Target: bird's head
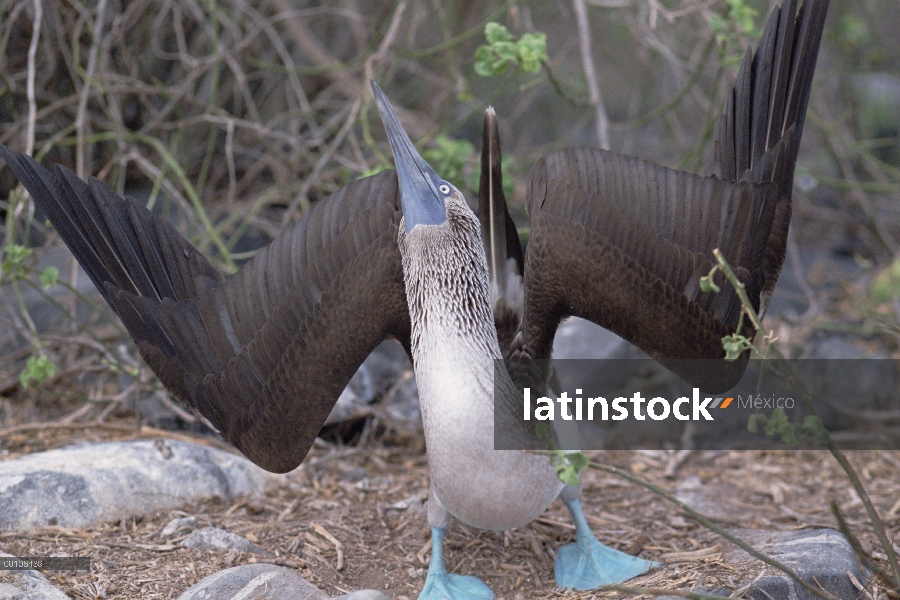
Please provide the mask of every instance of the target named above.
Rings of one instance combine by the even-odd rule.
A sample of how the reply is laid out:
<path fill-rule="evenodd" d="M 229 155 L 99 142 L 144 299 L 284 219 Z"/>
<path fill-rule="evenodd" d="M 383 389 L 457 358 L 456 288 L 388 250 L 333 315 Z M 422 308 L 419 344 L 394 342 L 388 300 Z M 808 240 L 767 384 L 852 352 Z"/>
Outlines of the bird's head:
<path fill-rule="evenodd" d="M 471 229 L 476 236 L 480 235 L 478 219 L 468 206 L 461 191 L 452 184 L 439 176 L 417 151 L 399 121 L 387 97 L 378 85 L 371 81 L 374 95 L 392 150 L 396 166 L 406 236 L 419 235 L 433 236 L 454 231 L 467 234 Z"/>
<path fill-rule="evenodd" d="M 479 312 L 479 319 L 493 327 L 493 321 L 488 302 L 490 297 L 486 262 L 479 221 L 466 202 L 460 190 L 439 176 L 418 153 L 404 130 L 385 95 L 373 80 L 372 86 L 377 104 L 395 159 L 403 218 L 398 237 L 411 311 L 415 312 L 426 303 L 426 296 L 434 299 L 438 297 L 456 307 L 465 306 L 464 312 Z"/>

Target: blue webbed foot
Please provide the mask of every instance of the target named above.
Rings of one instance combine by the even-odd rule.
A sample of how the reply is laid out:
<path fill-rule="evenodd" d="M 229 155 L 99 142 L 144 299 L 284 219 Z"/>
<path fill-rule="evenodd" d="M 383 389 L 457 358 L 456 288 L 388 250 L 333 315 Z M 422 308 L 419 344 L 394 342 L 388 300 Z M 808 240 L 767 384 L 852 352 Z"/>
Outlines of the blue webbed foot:
<path fill-rule="evenodd" d="M 634 557 L 606 546 L 599 542 L 588 527 L 578 499 L 566 501 L 576 525 L 576 543 L 563 546 L 557 553 L 554 570 L 558 587 L 580 590 L 589 590 L 604 585 L 620 583 L 662 565 L 657 563 Z"/>
<path fill-rule="evenodd" d="M 494 600 L 495 596 L 487 585 L 475 577 L 447 573 L 445 567 L 443 559 L 443 544 L 445 529 L 432 527 L 432 555 L 424 587 L 419 596 L 419 600 Z"/>
<path fill-rule="evenodd" d="M 494 600 L 495 596 L 487 585 L 476 577 L 453 574 L 433 574 L 429 573 L 426 579 L 425 585 L 419 596 L 419 600 Z"/>

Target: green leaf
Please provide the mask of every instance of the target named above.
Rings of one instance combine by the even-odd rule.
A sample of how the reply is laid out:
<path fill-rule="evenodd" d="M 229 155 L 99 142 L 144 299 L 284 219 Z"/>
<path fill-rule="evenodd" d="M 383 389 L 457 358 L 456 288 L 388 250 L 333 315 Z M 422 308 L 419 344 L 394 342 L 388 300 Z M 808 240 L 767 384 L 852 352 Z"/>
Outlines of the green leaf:
<path fill-rule="evenodd" d="M 722 342 L 726 353 L 725 359 L 730 361 L 738 359 L 744 352 L 752 347 L 750 340 L 745 336 L 737 334 L 731 334 L 722 338 Z"/>
<path fill-rule="evenodd" d="M 51 287 L 57 282 L 59 274 L 58 268 L 52 266 L 48 266 L 39 276 L 39 280 L 41 284 L 45 289 Z"/>
<path fill-rule="evenodd" d="M 44 382 L 47 378 L 52 378 L 56 372 L 56 367 L 47 356 L 42 354 L 38 356 L 32 356 L 28 358 L 25 369 L 20 373 L 19 378 L 21 383 L 24 388 L 29 388 L 33 382 L 40 384 Z"/>
<path fill-rule="evenodd" d="M 476 50 L 474 68 L 475 72 L 479 75 L 487 77 L 495 75 L 495 73 L 492 64 L 492 58 L 493 54 L 491 49 L 489 46 L 483 45 Z"/>
<path fill-rule="evenodd" d="M 573 487 L 578 485 L 579 479 L 578 475 L 570 465 L 566 466 L 557 466 L 557 474 L 560 480 L 564 482 L 565 484 Z"/>
<path fill-rule="evenodd" d="M 579 452 L 567 454 L 567 457 L 575 470 L 579 474 L 586 469 L 589 464 L 589 460 L 583 453 Z"/>
<path fill-rule="evenodd" d="M 536 33 L 528 33 L 524 34 L 518 44 L 519 58 L 522 70 L 528 73 L 533 73 L 539 71 L 542 62 L 546 60 L 546 35 L 542 32 Z"/>
<path fill-rule="evenodd" d="M 828 444 L 829 435 L 820 418 L 813 415 L 809 415 L 805 417 L 802 425 L 804 430 L 814 436 L 821 444 Z"/>
<path fill-rule="evenodd" d="M 585 455 L 580 452 L 562 451 L 555 452 L 556 462 L 556 471 L 560 480 L 573 487 L 578 485 L 580 473 L 586 469 L 589 464 L 589 460 Z"/>
<path fill-rule="evenodd" d="M 757 420 L 757 414 L 752 414 L 748 419 L 748 423 L 747 427 L 750 432 L 754 433 L 758 433 L 759 431 Z"/>
<path fill-rule="evenodd" d="M 787 415 L 783 408 L 775 408 L 770 416 L 765 428 L 765 433 L 768 435 L 772 435 L 776 433 L 781 433 L 784 429 L 790 425 Z"/>
<path fill-rule="evenodd" d="M 715 272 L 718 267 L 714 267 L 709 274 L 700 278 L 699 283 L 699 287 L 702 292 L 706 293 L 713 292 L 717 293 L 721 292 L 721 288 L 714 282 L 713 277 Z"/>
<path fill-rule="evenodd" d="M 510 65 L 520 64 L 523 71 L 531 73 L 539 71 L 541 64 L 546 58 L 546 37 L 544 33 L 526 33 L 517 42 L 506 27 L 495 22 L 490 22 L 485 25 L 485 38 L 488 44 L 480 46 L 475 53 L 473 66 L 476 73 L 482 76 L 491 76 L 500 75 L 506 72 Z"/>
<path fill-rule="evenodd" d="M 800 441 L 797 436 L 795 428 L 791 426 L 782 431 L 781 436 L 782 441 L 786 443 L 792 448 L 798 448 Z"/>
<path fill-rule="evenodd" d="M 538 438 L 545 441 L 545 442 L 552 443 L 553 439 L 553 431 L 552 427 L 549 423 L 545 422 L 540 422 L 535 425 L 535 433 Z"/>
<path fill-rule="evenodd" d="M 728 7 L 726 15 L 722 15 L 711 12 L 707 14 L 707 21 L 719 45 L 723 64 L 728 67 L 737 70 L 743 58 L 747 39 L 757 39 L 761 36 L 754 19 L 759 14 L 756 10 L 747 4 L 747 0 L 726 0 Z"/>
<path fill-rule="evenodd" d="M 488 22 L 485 26 L 485 37 L 489 44 L 493 45 L 500 42 L 507 42 L 512 40 L 512 36 L 506 27 L 496 22 Z"/>
<path fill-rule="evenodd" d="M 452 139 L 445 135 L 439 135 L 435 140 L 437 148 L 429 148 L 422 152 L 423 158 L 445 179 L 452 182 L 459 182 L 464 179 L 464 172 L 467 165 L 474 162 L 475 148 L 467 139 Z"/>
<path fill-rule="evenodd" d="M 31 256 L 32 252 L 29 248 L 16 244 L 11 244 L 6 246 L 2 265 L 3 273 L 11 279 L 18 279 L 24 277 L 27 271 L 25 261 Z"/>

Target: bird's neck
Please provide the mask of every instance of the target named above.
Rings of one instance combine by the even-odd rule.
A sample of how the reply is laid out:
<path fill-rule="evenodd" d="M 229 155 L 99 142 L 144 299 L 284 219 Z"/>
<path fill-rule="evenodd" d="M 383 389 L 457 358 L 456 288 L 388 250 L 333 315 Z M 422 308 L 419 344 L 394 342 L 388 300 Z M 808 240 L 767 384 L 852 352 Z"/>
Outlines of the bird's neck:
<path fill-rule="evenodd" d="M 403 257 L 404 276 L 412 326 L 411 345 L 424 415 L 430 412 L 428 406 L 440 406 L 439 410 L 454 410 L 450 407 L 487 414 L 492 411 L 493 383 L 493 360 L 501 358 L 490 300 L 487 267 L 477 222 L 473 217 L 473 224 L 466 223 L 454 230 L 450 223 L 420 232 L 418 226 L 409 237 L 401 235 L 401 253 Z"/>

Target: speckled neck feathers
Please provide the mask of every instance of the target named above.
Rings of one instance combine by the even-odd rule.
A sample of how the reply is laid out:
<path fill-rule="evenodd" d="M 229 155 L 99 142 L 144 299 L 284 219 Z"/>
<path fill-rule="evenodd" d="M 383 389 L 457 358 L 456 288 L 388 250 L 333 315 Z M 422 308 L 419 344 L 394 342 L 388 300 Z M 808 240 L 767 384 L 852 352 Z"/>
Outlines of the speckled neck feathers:
<path fill-rule="evenodd" d="M 459 343 L 462 349 L 472 353 L 489 369 L 491 359 L 500 357 L 490 300 L 487 265 L 480 235 L 480 223 L 459 195 L 446 200 L 448 221 L 439 226 L 419 226 L 409 235 L 404 226 L 400 228 L 399 241 L 412 326 L 411 347 L 415 360 L 419 362 L 421 355 L 435 345 Z"/>

